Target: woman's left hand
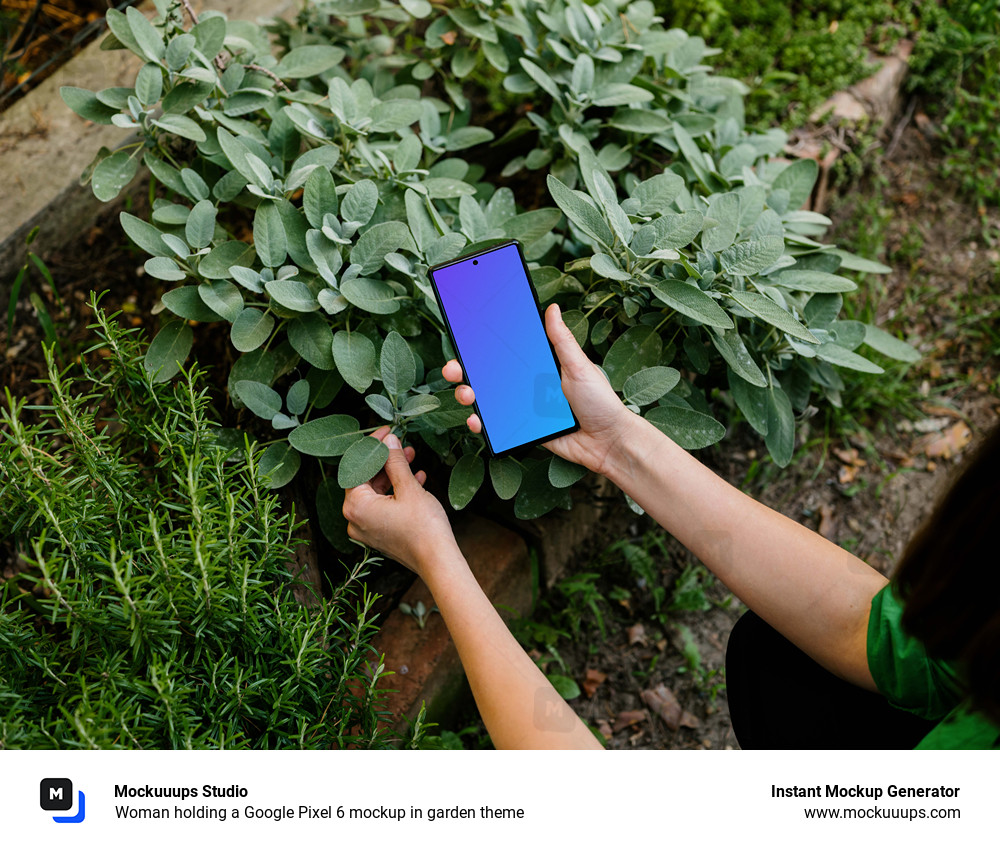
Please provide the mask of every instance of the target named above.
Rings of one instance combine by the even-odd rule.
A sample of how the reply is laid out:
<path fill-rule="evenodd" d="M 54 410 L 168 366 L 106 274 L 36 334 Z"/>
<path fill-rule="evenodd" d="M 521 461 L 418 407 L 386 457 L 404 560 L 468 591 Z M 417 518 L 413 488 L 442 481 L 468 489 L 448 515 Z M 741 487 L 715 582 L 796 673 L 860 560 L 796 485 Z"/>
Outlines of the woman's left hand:
<path fill-rule="evenodd" d="M 371 434 L 389 448 L 389 457 L 383 469 L 369 482 L 346 490 L 343 513 L 348 522 L 348 533 L 350 537 L 378 550 L 413 570 L 426 579 L 426 572 L 441 562 L 440 555 L 449 545 L 457 547 L 451 526 L 443 507 L 437 499 L 422 487 L 427 478 L 423 470 L 413 474 L 410 465 L 415 455 L 414 448 L 408 447 L 404 450 L 398 438 L 390 432 L 388 425 Z"/>

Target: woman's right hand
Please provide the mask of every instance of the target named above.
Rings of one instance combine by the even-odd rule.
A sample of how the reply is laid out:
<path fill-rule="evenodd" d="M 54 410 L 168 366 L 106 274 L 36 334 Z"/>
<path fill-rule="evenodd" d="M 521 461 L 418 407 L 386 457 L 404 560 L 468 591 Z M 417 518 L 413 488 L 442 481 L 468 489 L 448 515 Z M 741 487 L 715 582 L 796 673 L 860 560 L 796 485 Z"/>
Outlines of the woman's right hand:
<path fill-rule="evenodd" d="M 548 441 L 544 446 L 565 459 L 585 466 L 598 473 L 605 474 L 609 455 L 614 447 L 622 440 L 634 415 L 623 404 L 598 366 L 589 360 L 562 319 L 559 307 L 552 303 L 545 312 L 546 332 L 555 349 L 561 367 L 563 391 L 580 423 L 578 431 Z M 457 384 L 463 380 L 462 368 L 456 360 L 450 360 L 443 369 L 443 377 Z M 456 399 L 463 405 L 472 405 L 476 399 L 472 388 L 464 384 L 456 387 Z M 481 433 L 482 423 L 475 413 L 468 417 L 467 424 L 474 433 Z"/>

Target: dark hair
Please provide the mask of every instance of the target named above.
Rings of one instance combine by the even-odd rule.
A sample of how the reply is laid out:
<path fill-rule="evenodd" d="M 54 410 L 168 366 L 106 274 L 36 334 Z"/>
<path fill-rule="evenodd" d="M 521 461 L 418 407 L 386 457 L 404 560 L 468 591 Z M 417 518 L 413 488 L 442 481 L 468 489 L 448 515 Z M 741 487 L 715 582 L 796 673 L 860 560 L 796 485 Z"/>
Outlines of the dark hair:
<path fill-rule="evenodd" d="M 997 541 L 1000 525 L 1000 428 L 996 428 L 983 442 L 906 549 L 895 578 L 904 605 L 902 627 L 924 644 L 930 655 L 954 662 L 964 677 L 974 706 L 1000 725 L 1000 559 Z"/>

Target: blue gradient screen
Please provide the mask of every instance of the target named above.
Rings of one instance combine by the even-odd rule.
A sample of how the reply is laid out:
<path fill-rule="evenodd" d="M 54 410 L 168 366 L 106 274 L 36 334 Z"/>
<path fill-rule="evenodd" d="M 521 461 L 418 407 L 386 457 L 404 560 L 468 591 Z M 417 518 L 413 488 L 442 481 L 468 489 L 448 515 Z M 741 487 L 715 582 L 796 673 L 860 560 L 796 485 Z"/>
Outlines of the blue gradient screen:
<path fill-rule="evenodd" d="M 538 441 L 575 427 L 576 421 L 561 388 L 560 376 L 517 244 L 510 244 L 430 271 L 465 372 L 465 379 L 474 390 L 479 413 L 490 447 L 495 454 Z"/>

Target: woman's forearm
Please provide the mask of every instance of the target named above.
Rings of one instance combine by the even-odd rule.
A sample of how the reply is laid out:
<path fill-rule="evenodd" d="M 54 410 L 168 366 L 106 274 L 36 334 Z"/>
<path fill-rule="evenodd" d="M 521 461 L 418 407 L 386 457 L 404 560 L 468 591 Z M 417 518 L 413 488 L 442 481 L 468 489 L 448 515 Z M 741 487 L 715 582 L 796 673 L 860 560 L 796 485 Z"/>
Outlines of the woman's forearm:
<path fill-rule="evenodd" d="M 433 564 L 424 565 L 420 570 L 444 619 L 458 651 L 481 715 L 495 747 L 499 749 L 600 749 L 600 744 L 520 646 L 480 587 L 457 546 L 436 554 Z"/>
<path fill-rule="evenodd" d="M 625 436 L 613 448 L 602 471 L 703 562 L 740 599 L 786 637 L 833 673 L 864 687 L 874 689 L 865 651 L 868 617 L 871 599 L 887 580 L 855 556 L 798 523 L 765 506 L 725 482 L 646 421 L 635 415 L 630 419 Z"/>

